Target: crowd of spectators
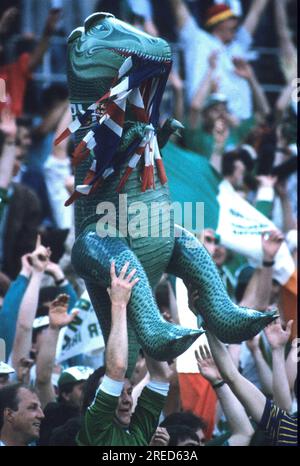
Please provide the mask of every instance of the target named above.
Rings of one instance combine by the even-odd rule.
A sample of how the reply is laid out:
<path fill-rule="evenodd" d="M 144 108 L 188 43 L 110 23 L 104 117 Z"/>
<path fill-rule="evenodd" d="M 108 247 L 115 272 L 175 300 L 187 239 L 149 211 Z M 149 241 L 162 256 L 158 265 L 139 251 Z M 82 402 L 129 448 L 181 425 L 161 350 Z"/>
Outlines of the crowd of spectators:
<path fill-rule="evenodd" d="M 0 24 L 0 338 L 5 341 L 5 353 L 0 355 L 0 446 L 35 445 L 99 445 L 200 446 L 297 445 L 297 360 L 296 309 L 285 315 L 281 299 L 281 285 L 271 275 L 274 259 L 282 243 L 286 241 L 297 270 L 297 149 L 296 140 L 297 96 L 295 28 L 290 16 L 297 2 L 293 0 L 212 1 L 154 0 L 108 2 L 103 1 L 72 1 L 75 9 L 67 9 L 63 0 L 54 9 L 49 1 L 49 12 L 41 31 L 45 8 L 36 19 L 39 38 L 27 33 L 14 41 L 14 51 L 8 46 L 24 7 L 17 1 L 1 11 Z M 31 98 L 39 105 L 32 105 L 27 92 L 49 48 L 59 69 L 64 73 L 62 51 L 51 48 L 52 36 L 66 37 L 93 11 L 109 11 L 151 35 L 164 37 L 172 43 L 174 63 L 162 105 L 162 118 L 173 116 L 185 125 L 181 135 L 174 136 L 174 142 L 208 160 L 212 166 L 234 189 L 274 223 L 274 229 L 261 235 L 264 266 L 255 268 L 245 258 L 220 244 L 216 231 L 206 228 L 201 234 L 201 239 L 215 263 L 231 298 L 240 305 L 263 311 L 276 307 L 280 316 L 251 340 L 235 345 L 224 345 L 210 332 L 194 354 L 200 376 L 209 382 L 216 395 L 217 406 L 212 435 L 208 431 L 208 420 L 195 412 L 183 410 L 175 361 L 157 362 L 141 351 L 133 376 L 127 377 L 128 348 L 127 327 L 127 308 L 132 288 L 139 279 L 126 263 L 118 276 L 112 263 L 110 295 L 112 323 L 104 360 L 82 354 L 60 363 L 56 360 L 60 331 L 77 320 L 80 298 L 85 290 L 84 283 L 71 267 L 71 251 L 74 240 L 73 206 L 63 207 L 74 186 L 74 177 L 70 159 L 75 146 L 71 139 L 55 147 L 53 141 L 71 121 L 67 83 L 53 83 Z M 259 60 L 251 48 L 260 33 L 261 46 L 273 39 L 278 56 L 278 70 L 283 80 L 280 92 L 275 97 L 265 93 L 259 74 Z M 173 277 L 164 274 L 155 292 L 162 316 L 171 322 L 179 323 Z M 192 311 L 198 293 L 189 290 L 189 306 Z M 271 40 L 261 25 L 271 24 L 274 30 Z"/>

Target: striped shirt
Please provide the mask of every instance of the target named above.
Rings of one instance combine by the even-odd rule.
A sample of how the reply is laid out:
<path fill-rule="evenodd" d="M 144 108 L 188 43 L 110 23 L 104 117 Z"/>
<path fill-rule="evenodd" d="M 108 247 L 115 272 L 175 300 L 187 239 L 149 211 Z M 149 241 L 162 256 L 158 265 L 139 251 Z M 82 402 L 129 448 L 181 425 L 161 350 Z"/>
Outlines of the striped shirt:
<path fill-rule="evenodd" d="M 271 400 L 267 399 L 263 415 L 259 425 L 266 433 L 271 440 L 273 445 L 280 446 L 294 446 L 298 445 L 297 417 L 289 414 L 276 406 Z"/>

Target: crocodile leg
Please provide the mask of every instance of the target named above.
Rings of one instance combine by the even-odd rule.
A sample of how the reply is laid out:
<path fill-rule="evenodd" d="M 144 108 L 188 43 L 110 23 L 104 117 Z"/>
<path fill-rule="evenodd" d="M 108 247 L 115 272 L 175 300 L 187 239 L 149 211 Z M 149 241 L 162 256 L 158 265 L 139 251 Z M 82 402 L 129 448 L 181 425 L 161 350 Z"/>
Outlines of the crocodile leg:
<path fill-rule="evenodd" d="M 275 311 L 264 312 L 260 312 L 239 306 L 233 303 L 229 298 L 216 267 L 205 248 L 193 235 L 186 230 L 180 227 L 176 230 L 181 233 L 176 239 L 172 257 L 168 267 L 167 271 L 182 279 L 187 284 L 191 283 L 194 288 L 199 290 L 200 297 L 196 304 L 197 310 L 204 320 L 205 326 L 215 334 L 222 341 L 228 343 L 238 343 L 253 337 L 267 325 L 276 318 Z"/>
<path fill-rule="evenodd" d="M 176 357 L 184 352 L 198 337 L 202 332 L 171 324 L 165 321 L 161 316 L 155 300 L 145 271 L 137 257 L 123 239 L 109 237 L 101 238 L 90 224 L 77 238 L 72 251 L 72 262 L 77 273 L 88 282 L 91 290 L 91 282 L 95 285 L 106 289 L 110 284 L 110 264 L 113 259 L 116 265 L 116 272 L 119 273 L 126 260 L 130 262 L 130 270 L 136 267 L 140 280 L 133 289 L 128 309 L 128 319 L 134 330 L 139 343 L 147 354 L 157 360 L 165 360 Z M 103 331 L 107 334 L 108 325 L 103 323 L 107 319 L 107 315 L 103 315 L 99 319 L 105 326 Z M 97 298 L 93 291 L 95 306 Z M 98 312 L 102 313 L 101 305 Z"/>

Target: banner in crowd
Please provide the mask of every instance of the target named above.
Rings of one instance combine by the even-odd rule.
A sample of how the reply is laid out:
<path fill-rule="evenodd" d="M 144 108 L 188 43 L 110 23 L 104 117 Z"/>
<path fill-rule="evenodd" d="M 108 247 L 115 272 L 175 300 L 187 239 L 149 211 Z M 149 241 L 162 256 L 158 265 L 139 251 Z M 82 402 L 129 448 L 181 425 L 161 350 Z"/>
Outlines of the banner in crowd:
<path fill-rule="evenodd" d="M 85 354 L 98 349 L 103 349 L 105 345 L 102 333 L 99 325 L 98 320 L 90 301 L 87 291 L 86 290 L 75 304 L 74 309 L 79 311 L 74 321 L 60 331 L 57 347 L 56 356 L 57 362 L 60 363 L 78 355 Z"/>

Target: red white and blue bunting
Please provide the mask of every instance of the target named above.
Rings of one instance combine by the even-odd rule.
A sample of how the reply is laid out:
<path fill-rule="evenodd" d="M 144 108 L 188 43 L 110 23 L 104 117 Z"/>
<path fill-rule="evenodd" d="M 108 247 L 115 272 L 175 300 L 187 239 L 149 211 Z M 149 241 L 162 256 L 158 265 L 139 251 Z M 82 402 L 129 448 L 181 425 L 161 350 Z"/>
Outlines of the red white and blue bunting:
<path fill-rule="evenodd" d="M 171 68 L 171 62 L 159 62 L 132 55 L 126 58 L 119 70 L 110 90 L 94 103 L 89 106 L 86 111 L 76 117 L 64 132 L 55 140 L 55 146 L 71 134 L 83 127 L 90 126 L 94 120 L 95 123 L 77 146 L 73 154 L 73 165 L 77 166 L 88 157 L 93 149 L 94 160 L 84 179 L 83 184 L 77 185 L 74 192 L 64 205 L 69 205 L 76 199 L 82 195 L 88 195 L 95 192 L 103 183 L 105 179 L 114 173 L 129 157 L 129 162 L 117 188 L 118 193 L 122 190 L 132 172 L 143 157 L 144 161 L 144 167 L 141 179 L 141 191 L 154 188 L 154 161 L 155 161 L 159 178 L 163 185 L 167 180 L 157 141 L 156 133 L 159 121 L 159 107 L 168 76 Z M 128 105 L 137 122 L 147 123 L 144 136 L 134 141 L 124 153 L 116 155 L 122 137 L 127 105 Z"/>

